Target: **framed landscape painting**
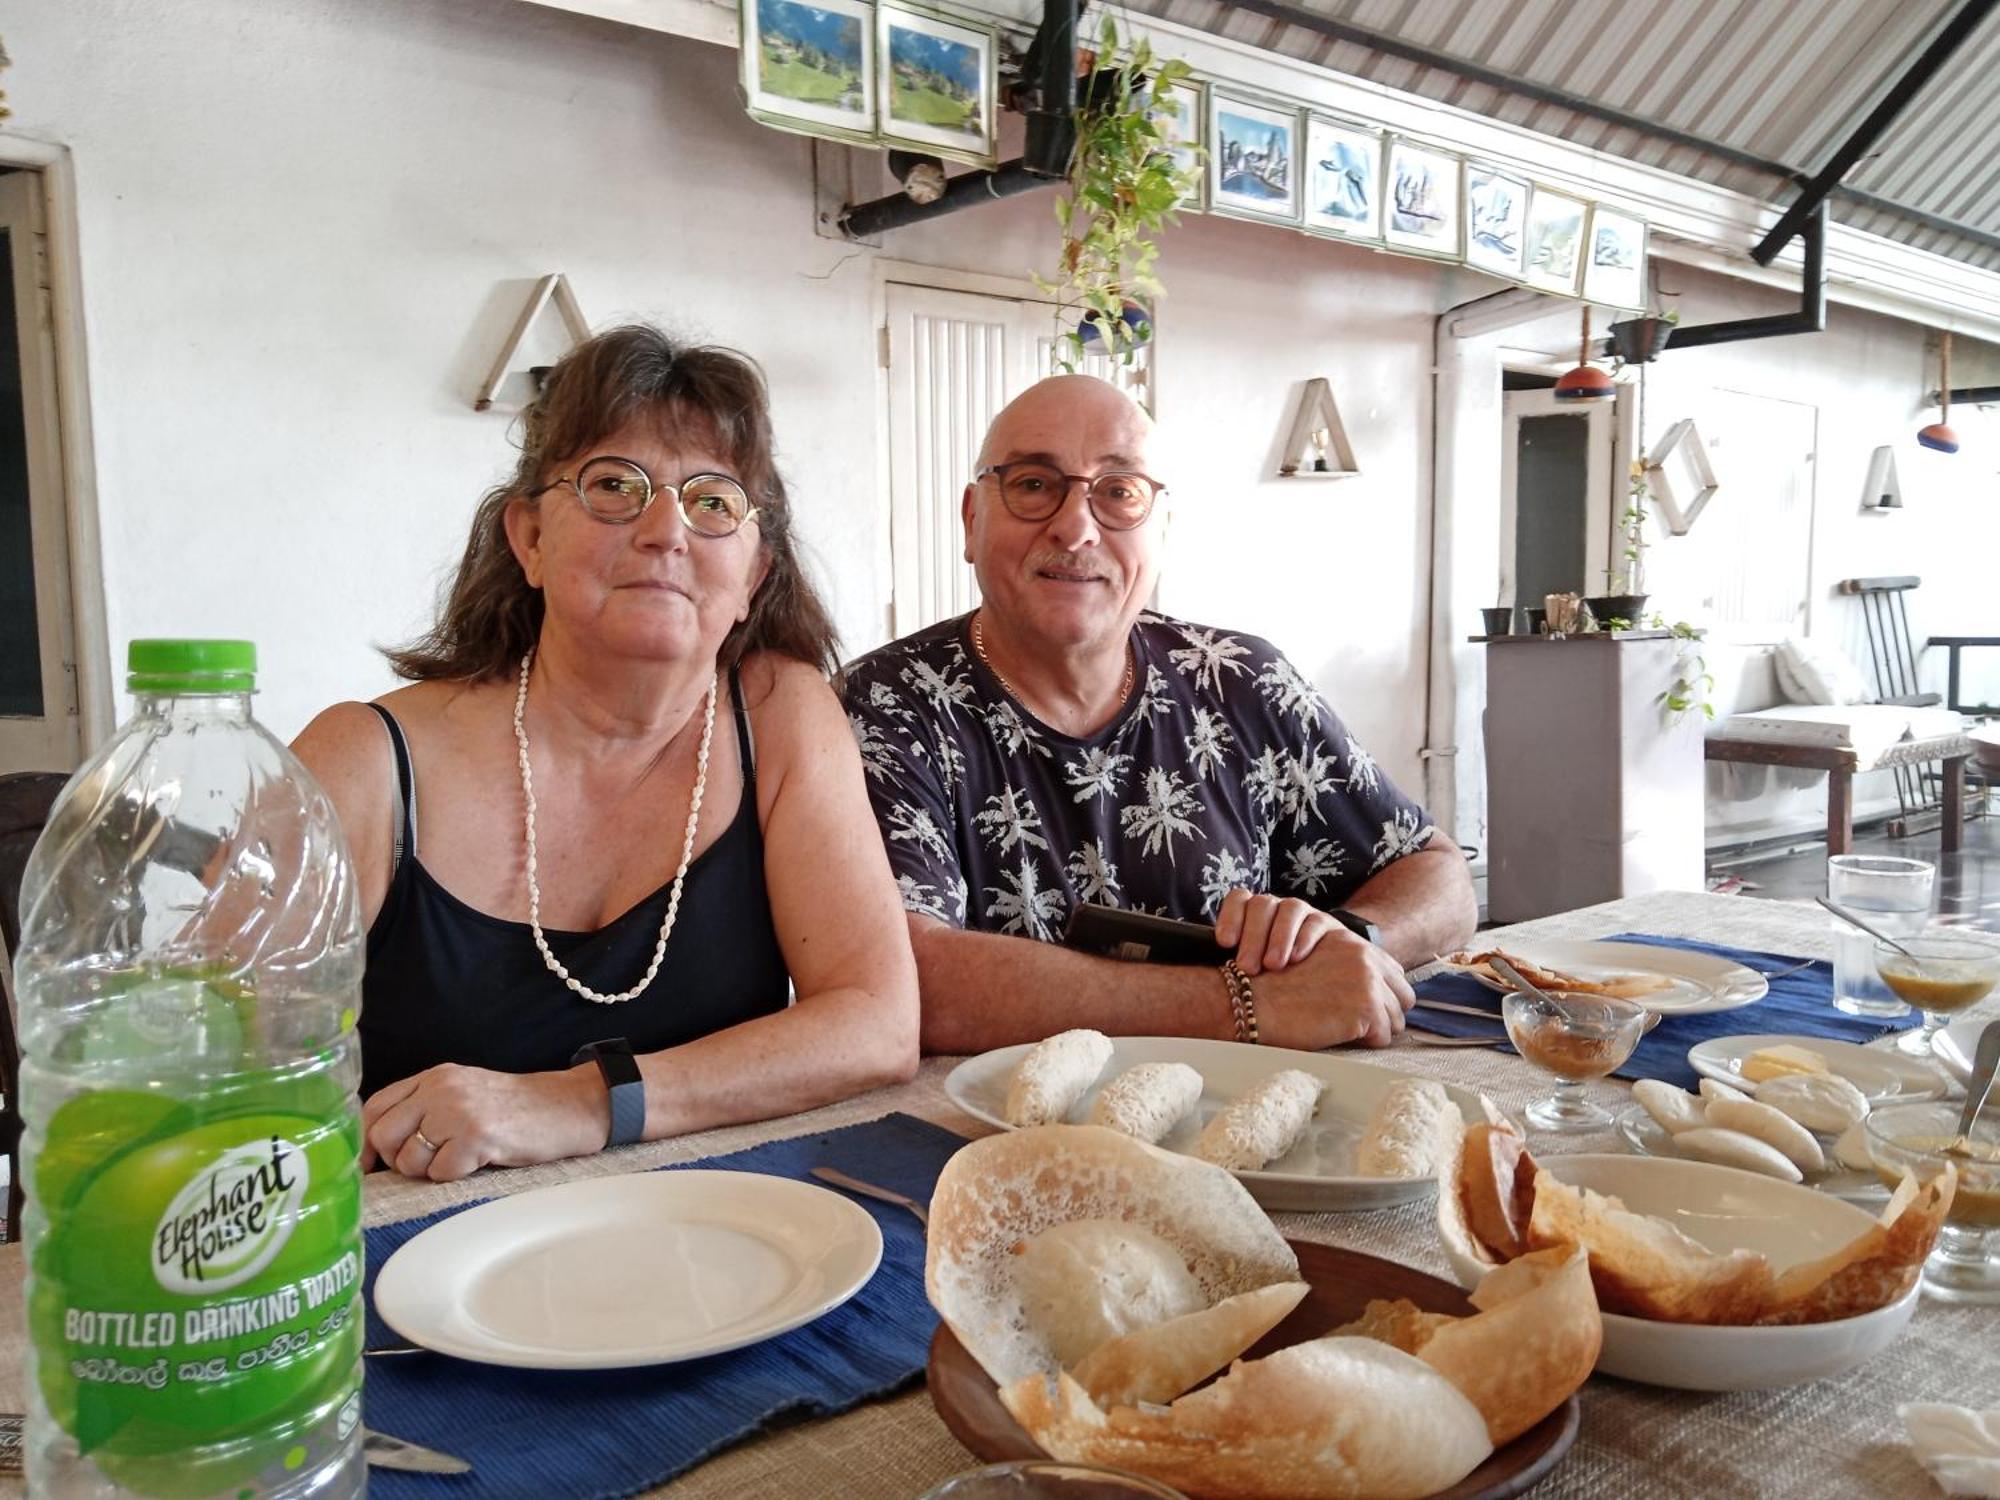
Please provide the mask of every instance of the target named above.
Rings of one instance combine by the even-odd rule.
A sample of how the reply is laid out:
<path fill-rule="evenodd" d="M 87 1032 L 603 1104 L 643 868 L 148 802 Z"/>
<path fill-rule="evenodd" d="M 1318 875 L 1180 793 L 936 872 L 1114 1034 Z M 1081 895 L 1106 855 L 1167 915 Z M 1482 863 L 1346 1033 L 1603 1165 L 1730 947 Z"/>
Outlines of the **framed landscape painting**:
<path fill-rule="evenodd" d="M 919 9 L 884 3 L 878 5 L 877 80 L 880 140 L 984 167 L 996 164 L 996 33 L 991 29 L 948 20 Z"/>
<path fill-rule="evenodd" d="M 1384 241 L 1390 247 L 1411 252 L 1457 258 L 1461 251 L 1461 160 L 1457 156 L 1399 138 L 1391 138 L 1388 154 L 1384 200 Z"/>
<path fill-rule="evenodd" d="M 1297 110 L 1226 93 L 1212 86 L 1209 90 L 1208 172 L 1211 210 L 1240 217 L 1294 223 L 1299 222 L 1301 195 L 1297 165 L 1300 130 Z"/>
<path fill-rule="evenodd" d="M 1383 138 L 1379 131 L 1314 114 L 1306 118 L 1304 226 L 1310 230 L 1361 240 L 1380 240 L 1382 232 L 1382 188 Z"/>
<path fill-rule="evenodd" d="M 1577 295 L 1585 224 L 1588 206 L 1583 200 L 1536 186 L 1531 190 L 1525 236 L 1525 266 L 1522 280 L 1536 289 L 1568 295 Z"/>
<path fill-rule="evenodd" d="M 876 137 L 874 8 L 862 0 L 826 0 L 816 5 L 794 0 L 741 0 L 741 80 L 749 113 L 765 124 L 818 136 L 872 142 Z"/>
<path fill-rule="evenodd" d="M 1468 163 L 1466 171 L 1466 228 L 1465 261 L 1469 267 L 1516 280 L 1522 279 L 1525 266 L 1525 240 L 1530 184 L 1525 180 L 1483 165 Z"/>
<path fill-rule="evenodd" d="M 1643 221 L 1597 205 L 1591 215 L 1582 291 L 1587 301 L 1619 309 L 1642 310 L 1646 302 L 1645 261 L 1646 226 Z"/>

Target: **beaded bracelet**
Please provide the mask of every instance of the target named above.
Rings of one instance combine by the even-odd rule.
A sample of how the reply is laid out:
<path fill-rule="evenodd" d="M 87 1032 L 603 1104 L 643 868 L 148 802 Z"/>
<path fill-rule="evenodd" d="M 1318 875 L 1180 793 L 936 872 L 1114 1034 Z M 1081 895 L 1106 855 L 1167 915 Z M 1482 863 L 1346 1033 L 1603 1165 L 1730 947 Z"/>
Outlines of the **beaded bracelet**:
<path fill-rule="evenodd" d="M 1236 1042 L 1257 1045 L 1259 1040 L 1259 1030 L 1252 987 L 1248 977 L 1244 975 L 1232 957 L 1220 966 L 1228 991 Z"/>

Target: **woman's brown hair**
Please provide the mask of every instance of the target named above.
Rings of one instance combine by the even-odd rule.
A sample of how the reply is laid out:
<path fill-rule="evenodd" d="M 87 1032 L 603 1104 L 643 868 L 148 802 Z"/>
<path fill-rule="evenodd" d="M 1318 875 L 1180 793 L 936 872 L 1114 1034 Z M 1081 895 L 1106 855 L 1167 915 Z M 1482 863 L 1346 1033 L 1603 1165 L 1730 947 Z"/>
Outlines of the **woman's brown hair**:
<path fill-rule="evenodd" d="M 684 437 L 693 429 L 729 460 L 759 510 L 756 521 L 768 570 L 745 619 L 732 628 L 718 652 L 718 667 L 731 669 L 752 651 L 767 650 L 794 657 L 830 675 L 838 668 L 837 638 L 830 617 L 799 565 L 787 493 L 775 465 L 767 393 L 760 370 L 749 358 L 723 347 L 682 345 L 650 325 L 627 325 L 600 333 L 572 351 L 551 370 L 541 393 L 525 414 L 520 455 L 511 479 L 487 492 L 476 511 L 466 549 L 431 630 L 410 645 L 385 652 L 396 674 L 406 679 L 478 681 L 510 674 L 538 637 L 545 609 L 541 591 L 529 584 L 507 542 L 504 519 L 508 504 L 531 496 L 552 466 L 575 457 L 637 419 L 651 418 Z"/>

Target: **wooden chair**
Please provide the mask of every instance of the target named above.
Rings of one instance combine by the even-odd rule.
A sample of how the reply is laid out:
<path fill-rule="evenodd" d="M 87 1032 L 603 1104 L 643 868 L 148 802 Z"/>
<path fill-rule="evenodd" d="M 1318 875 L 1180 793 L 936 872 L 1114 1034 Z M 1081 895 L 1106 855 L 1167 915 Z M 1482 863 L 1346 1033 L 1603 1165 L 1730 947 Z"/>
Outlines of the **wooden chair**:
<path fill-rule="evenodd" d="M 1913 576 L 1844 579 L 1839 586 L 1841 592 L 1859 598 L 1875 674 L 1878 702 L 1911 707 L 1932 707 L 1942 702 L 1938 693 L 1922 691 L 1919 679 L 1920 647 L 1915 643 L 1908 617 L 1908 596 L 1920 586 L 1920 578 Z M 1938 761 L 1912 758 L 1894 766 L 1900 815 L 1887 826 L 1892 836 L 1906 836 L 1913 816 L 1939 810 L 1950 816 L 1946 769 Z M 1941 645 L 1948 650 L 1949 690 L 1944 703 L 1960 713 L 1980 713 L 1959 703 L 1960 652 L 1968 646 L 2000 645 L 2000 637 L 1939 637 L 1927 640 L 1924 646 Z"/>
<path fill-rule="evenodd" d="M 28 857 L 68 776 L 64 773 L 24 772 L 0 774 L 0 946 L 10 963 L 19 946 L 22 918 L 22 881 Z M 10 1166 L 3 1236 L 9 1241 L 19 1238 L 23 1193 L 19 1156 L 22 1121 L 18 1102 L 19 1054 L 13 994 L 8 993 L 0 1007 L 0 1150 L 4 1152 Z"/>

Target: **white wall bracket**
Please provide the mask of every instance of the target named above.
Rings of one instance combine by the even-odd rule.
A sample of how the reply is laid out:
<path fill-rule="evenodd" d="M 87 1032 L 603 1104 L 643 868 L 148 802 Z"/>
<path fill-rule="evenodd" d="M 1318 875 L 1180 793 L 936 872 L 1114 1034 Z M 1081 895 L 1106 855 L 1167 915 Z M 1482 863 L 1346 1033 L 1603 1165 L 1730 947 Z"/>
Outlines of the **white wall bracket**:
<path fill-rule="evenodd" d="M 574 345 L 590 337 L 590 327 L 563 273 L 549 273 L 538 281 L 473 403 L 475 411 L 485 411 L 490 408 L 531 327 L 552 298 Z"/>
<path fill-rule="evenodd" d="M 1307 381 L 1280 465 L 1280 478 L 1349 478 L 1360 472 L 1328 380 L 1320 376 Z"/>
<path fill-rule="evenodd" d="M 1879 445 L 1872 453 L 1862 500 L 1862 509 L 1868 513 L 1904 508 L 1893 448 Z"/>
<path fill-rule="evenodd" d="M 1647 487 L 1654 498 L 1672 535 L 1685 536 L 1720 486 L 1711 465 L 1706 444 L 1691 418 L 1676 422 L 1645 461 Z"/>

